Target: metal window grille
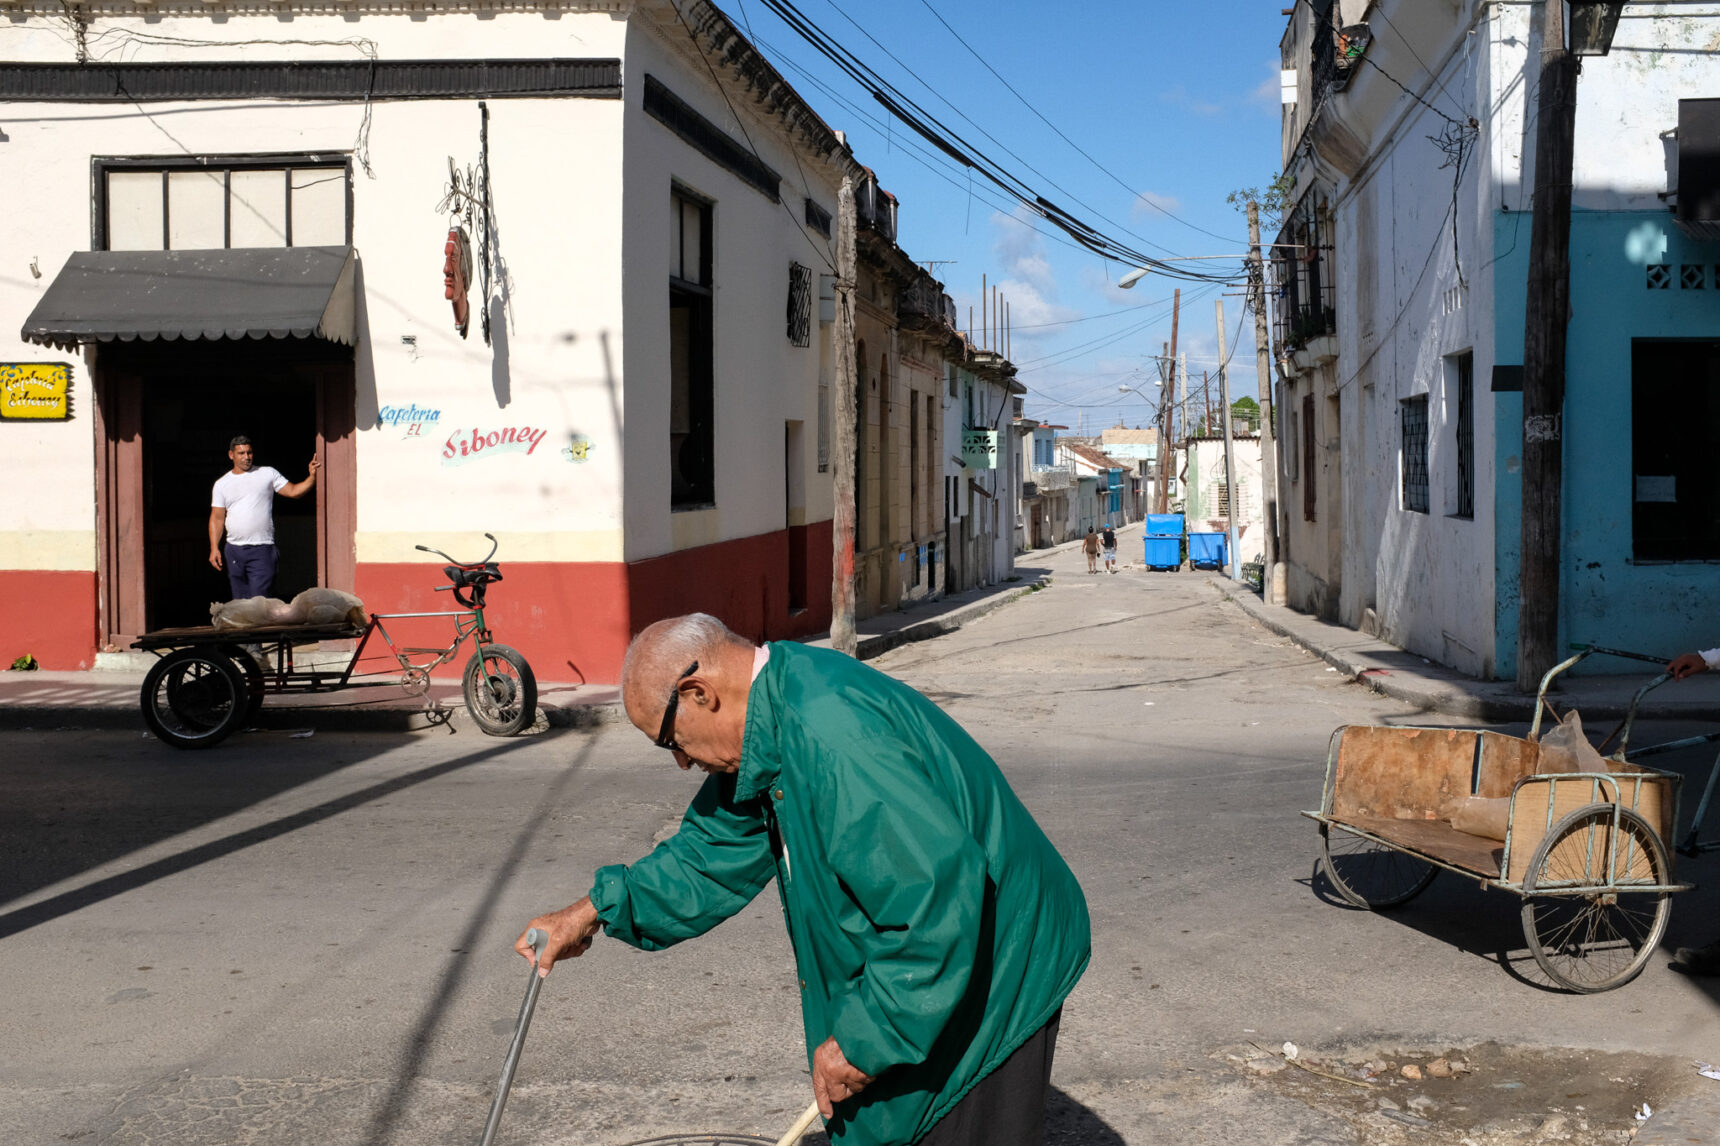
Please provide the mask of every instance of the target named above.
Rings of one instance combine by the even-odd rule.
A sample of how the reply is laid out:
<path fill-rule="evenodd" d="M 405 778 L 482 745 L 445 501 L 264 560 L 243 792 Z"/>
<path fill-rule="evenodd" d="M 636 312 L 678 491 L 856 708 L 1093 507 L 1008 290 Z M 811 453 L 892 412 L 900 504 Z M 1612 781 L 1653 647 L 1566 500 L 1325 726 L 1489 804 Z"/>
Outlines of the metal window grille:
<path fill-rule="evenodd" d="M 1408 511 L 1427 513 L 1429 506 L 1428 442 L 1428 399 L 1426 394 L 1404 400 L 1401 404 L 1401 456 L 1402 508 Z"/>
<path fill-rule="evenodd" d="M 1231 511 L 1230 487 L 1228 483 L 1219 483 L 1217 487 L 1218 518 L 1229 518 Z"/>
<path fill-rule="evenodd" d="M 1457 498 L 1455 517 L 1468 518 L 1474 517 L 1474 487 L 1475 483 L 1474 460 L 1473 379 L 1473 354 L 1464 352 L 1457 360 L 1457 409 L 1456 430 Z"/>
<path fill-rule="evenodd" d="M 791 343 L 798 347 L 807 347 L 810 343 L 812 288 L 812 273 L 810 268 L 793 261 L 790 266 L 787 308 L 787 336 Z"/>
<path fill-rule="evenodd" d="M 1687 290 L 1703 290 L 1706 285 L 1706 264 L 1683 264 L 1681 268 L 1681 288 Z"/>
<path fill-rule="evenodd" d="M 1646 269 L 1646 287 L 1650 290 L 1666 290 L 1671 288 L 1671 267 L 1667 264 L 1647 264 Z"/>
<path fill-rule="evenodd" d="M 819 381 L 817 397 L 817 469 L 819 473 L 827 473 L 829 469 L 831 425 L 831 411 L 830 386 L 828 378 L 821 373 Z"/>

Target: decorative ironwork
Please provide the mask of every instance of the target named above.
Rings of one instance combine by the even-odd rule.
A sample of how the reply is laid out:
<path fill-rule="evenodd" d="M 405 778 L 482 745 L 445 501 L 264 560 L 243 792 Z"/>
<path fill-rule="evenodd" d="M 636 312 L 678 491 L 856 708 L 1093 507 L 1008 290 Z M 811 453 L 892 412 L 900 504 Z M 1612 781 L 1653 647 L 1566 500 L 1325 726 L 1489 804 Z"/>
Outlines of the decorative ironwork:
<path fill-rule="evenodd" d="M 796 262 L 791 262 L 787 306 L 787 336 L 791 343 L 798 347 L 806 347 L 810 345 L 812 301 L 812 270 Z"/>
<path fill-rule="evenodd" d="M 1672 277 L 1670 264 L 1647 264 L 1646 269 L 1646 286 L 1648 290 L 1666 290 L 1670 289 Z"/>
<path fill-rule="evenodd" d="M 1408 511 L 1426 513 L 1429 509 L 1428 437 L 1428 399 L 1425 394 L 1406 399 L 1401 404 L 1401 452 L 1402 508 Z"/>
<path fill-rule="evenodd" d="M 1706 287 L 1707 269 L 1705 264 L 1683 264 L 1681 268 L 1681 288 L 1687 290 L 1701 290 Z"/>

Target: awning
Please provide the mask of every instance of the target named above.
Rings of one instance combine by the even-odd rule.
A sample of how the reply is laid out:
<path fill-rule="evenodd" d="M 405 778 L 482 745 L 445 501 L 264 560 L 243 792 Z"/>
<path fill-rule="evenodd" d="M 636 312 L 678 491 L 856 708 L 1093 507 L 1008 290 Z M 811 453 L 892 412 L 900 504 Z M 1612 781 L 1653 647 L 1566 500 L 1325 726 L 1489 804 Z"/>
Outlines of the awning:
<path fill-rule="evenodd" d="M 68 350 L 83 343 L 165 339 L 318 338 L 347 345 L 356 344 L 355 299 L 356 252 L 350 246 L 156 251 L 73 252 L 20 332 L 23 340 Z"/>

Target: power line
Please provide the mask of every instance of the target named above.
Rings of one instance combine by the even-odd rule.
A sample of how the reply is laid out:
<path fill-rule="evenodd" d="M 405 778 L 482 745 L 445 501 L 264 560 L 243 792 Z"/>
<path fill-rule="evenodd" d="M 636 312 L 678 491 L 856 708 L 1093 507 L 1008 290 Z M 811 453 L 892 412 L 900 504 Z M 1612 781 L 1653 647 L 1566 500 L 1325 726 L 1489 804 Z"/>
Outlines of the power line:
<path fill-rule="evenodd" d="M 1101 232 L 1035 191 L 1030 184 L 1000 165 L 888 81 L 816 25 L 789 0 L 761 0 L 788 26 L 874 97 L 890 114 L 958 163 L 981 175 L 1029 210 L 1065 232 L 1080 245 L 1104 258 L 1156 269 L 1165 276 L 1183 281 L 1216 283 L 1225 281 L 1225 276 L 1190 270 L 1172 265 Z"/>
<path fill-rule="evenodd" d="M 1192 223 L 1147 198 L 1090 154 L 1047 118 L 952 27 L 928 0 L 919 1 L 966 50 L 1036 117 L 1100 171 L 1132 195 L 1138 196 L 1149 206 L 1171 219 L 1203 234 L 1229 242 L 1237 241 L 1232 238 L 1211 232 Z"/>

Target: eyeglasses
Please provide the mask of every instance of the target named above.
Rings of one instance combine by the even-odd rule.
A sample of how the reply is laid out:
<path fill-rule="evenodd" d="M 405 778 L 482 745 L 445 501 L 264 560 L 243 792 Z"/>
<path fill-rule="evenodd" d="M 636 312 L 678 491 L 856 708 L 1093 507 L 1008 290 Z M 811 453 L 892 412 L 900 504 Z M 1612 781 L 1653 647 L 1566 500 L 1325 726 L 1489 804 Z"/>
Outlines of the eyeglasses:
<path fill-rule="evenodd" d="M 680 751 L 673 735 L 673 729 L 679 701 L 679 683 L 693 674 L 699 667 L 699 662 L 694 661 L 677 677 L 669 697 L 659 732 L 654 742 L 657 747 L 672 751 Z"/>

